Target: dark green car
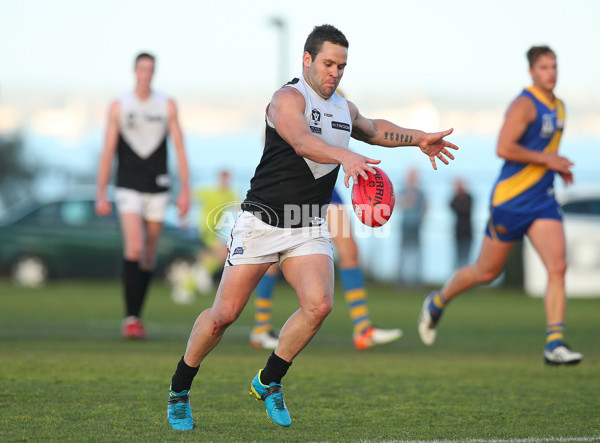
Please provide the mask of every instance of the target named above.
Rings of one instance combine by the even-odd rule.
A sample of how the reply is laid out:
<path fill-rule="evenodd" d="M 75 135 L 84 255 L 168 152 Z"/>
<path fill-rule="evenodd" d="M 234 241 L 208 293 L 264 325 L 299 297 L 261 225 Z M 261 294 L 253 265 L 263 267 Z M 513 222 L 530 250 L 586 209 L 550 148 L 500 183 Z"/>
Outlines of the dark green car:
<path fill-rule="evenodd" d="M 122 238 L 118 220 L 114 206 L 112 216 L 100 217 L 95 214 L 93 199 L 75 198 L 54 201 L 42 204 L 33 204 L 24 209 L 12 213 L 9 220 L 5 219 L 0 226 L 0 274 L 10 275 L 15 283 L 28 286 L 36 286 L 55 278 L 94 278 L 119 277 L 122 266 Z M 195 260 L 202 247 L 195 230 L 182 230 L 166 222 L 158 246 L 156 274 L 171 280 L 179 267 Z"/>

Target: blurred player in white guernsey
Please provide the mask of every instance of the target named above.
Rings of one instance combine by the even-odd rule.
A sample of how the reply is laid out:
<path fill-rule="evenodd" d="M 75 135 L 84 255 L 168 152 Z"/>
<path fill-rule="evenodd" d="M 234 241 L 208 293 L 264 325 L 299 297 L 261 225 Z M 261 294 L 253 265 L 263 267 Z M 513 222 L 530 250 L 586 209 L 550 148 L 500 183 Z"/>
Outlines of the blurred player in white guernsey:
<path fill-rule="evenodd" d="M 175 102 L 163 94 L 152 90 L 151 86 L 155 65 L 155 57 L 144 52 L 136 56 L 134 72 L 136 77 L 135 90 L 124 95 L 110 105 L 104 146 L 99 164 L 96 210 L 99 215 L 109 215 L 113 207 L 107 199 L 106 190 L 110 177 L 115 152 L 118 158 L 115 198 L 123 235 L 124 247 L 123 280 L 126 314 L 122 324 L 122 335 L 127 338 L 145 339 L 146 333 L 140 318 L 142 308 L 152 274 L 157 244 L 162 228 L 169 197 L 170 182 L 167 167 L 167 139 L 170 134 L 177 153 L 180 191 L 177 201 L 180 218 L 189 210 L 189 188 L 188 169 L 182 133 L 178 120 Z"/>
<path fill-rule="evenodd" d="M 374 171 L 370 165 L 380 162 L 347 150 L 350 137 L 372 144 L 388 147 L 417 146 L 428 156 L 435 169 L 435 158 L 445 163 L 453 158 L 446 148 L 457 148 L 443 138 L 453 131 L 430 133 L 402 128 L 388 121 L 367 119 L 360 114 L 356 106 L 335 93 L 347 64 L 348 42 L 345 36 L 333 26 L 323 25 L 314 28 L 305 42 L 302 75 L 275 92 L 266 110 L 266 124 L 265 147 L 237 221 L 232 230 L 224 272 L 212 307 L 202 312 L 194 324 L 185 353 L 178 365 L 169 391 L 168 420 L 174 430 L 191 430 L 194 426 L 189 399 L 189 391 L 200 364 L 243 310 L 260 279 L 273 263 L 279 263 L 283 274 L 298 296 L 299 308 L 287 321 L 281 330 L 277 347 L 268 360 L 265 368 L 259 371 L 251 382 L 250 391 L 256 398 L 265 401 L 268 417 L 278 426 L 290 426 L 291 417 L 283 399 L 281 381 L 296 356 L 311 340 L 332 308 L 334 287 L 333 251 L 325 217 L 340 166 L 345 171 L 345 183 Z"/>

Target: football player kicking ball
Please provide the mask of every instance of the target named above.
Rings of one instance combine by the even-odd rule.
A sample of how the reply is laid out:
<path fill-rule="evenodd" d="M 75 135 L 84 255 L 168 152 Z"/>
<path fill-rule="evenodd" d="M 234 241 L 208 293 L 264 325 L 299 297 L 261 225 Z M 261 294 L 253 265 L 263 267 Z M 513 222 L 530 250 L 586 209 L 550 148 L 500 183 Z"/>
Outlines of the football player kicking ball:
<path fill-rule="evenodd" d="M 384 120 L 370 120 L 361 115 L 354 104 L 339 96 L 336 91 L 347 63 L 348 41 L 339 30 L 329 25 L 314 27 L 305 44 L 302 75 L 275 92 L 266 110 L 266 131 L 264 152 L 251 182 L 241 213 L 232 230 L 224 272 L 212 307 L 201 313 L 193 326 L 184 355 L 181 359 L 173 376 L 168 401 L 168 421 L 174 430 L 190 430 L 194 427 L 189 399 L 191 385 L 202 361 L 219 342 L 228 326 L 237 319 L 263 275 L 272 264 L 278 262 L 286 279 L 296 292 L 299 300 L 299 309 L 291 315 L 281 330 L 278 345 L 265 365 L 251 381 L 251 391 L 256 398 L 265 401 L 268 417 L 278 426 L 290 426 L 291 419 L 283 398 L 281 381 L 295 358 L 313 337 L 332 308 L 334 284 L 333 277 L 333 253 L 324 212 L 331 199 L 340 164 L 344 170 L 346 186 L 360 174 L 364 179 L 378 161 L 347 150 L 350 137 L 385 147 L 418 146 L 436 169 L 436 157 L 445 164 L 453 157 L 446 148 L 458 149 L 443 138 L 453 131 L 430 133 L 402 128 Z"/>
<path fill-rule="evenodd" d="M 545 295 L 546 325 L 546 344 L 543 354 L 546 363 L 552 365 L 570 365 L 579 363 L 584 356 L 580 353 L 571 351 L 564 341 L 566 296 L 565 291 L 565 241 L 560 208 L 554 196 L 553 184 L 555 172 L 559 174 L 566 185 L 572 183 L 571 161 L 557 154 L 565 119 L 563 104 L 553 93 L 557 77 L 557 63 L 555 54 L 547 45 L 530 48 L 527 53 L 533 85 L 524 89 L 509 108 L 498 139 L 497 153 L 505 162 L 491 195 L 491 213 L 479 257 L 474 265 L 461 267 L 439 292 L 432 292 L 426 296 L 418 323 L 418 330 L 422 341 L 428 346 L 434 343 L 440 318 L 448 302 L 463 292 L 477 285 L 493 281 L 501 271 L 514 240 L 518 240 L 527 235 L 538 252 L 548 273 L 548 282 Z"/>

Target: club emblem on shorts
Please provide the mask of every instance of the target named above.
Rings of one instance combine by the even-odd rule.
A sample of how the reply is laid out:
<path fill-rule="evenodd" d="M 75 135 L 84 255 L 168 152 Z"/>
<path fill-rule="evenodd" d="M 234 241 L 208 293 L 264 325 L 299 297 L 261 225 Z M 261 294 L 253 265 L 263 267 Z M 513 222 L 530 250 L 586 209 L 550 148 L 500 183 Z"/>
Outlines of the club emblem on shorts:
<path fill-rule="evenodd" d="M 238 255 L 243 255 L 244 252 L 246 248 L 245 246 L 241 247 L 237 247 L 234 249 L 233 256 Z"/>
<path fill-rule="evenodd" d="M 325 223 L 325 219 L 321 217 L 314 216 L 310 221 L 310 225 L 313 226 L 320 226 L 324 224 Z"/>
<path fill-rule="evenodd" d="M 503 225 L 494 225 L 494 230 L 499 234 L 504 235 L 504 234 L 508 233 L 508 228 Z"/>

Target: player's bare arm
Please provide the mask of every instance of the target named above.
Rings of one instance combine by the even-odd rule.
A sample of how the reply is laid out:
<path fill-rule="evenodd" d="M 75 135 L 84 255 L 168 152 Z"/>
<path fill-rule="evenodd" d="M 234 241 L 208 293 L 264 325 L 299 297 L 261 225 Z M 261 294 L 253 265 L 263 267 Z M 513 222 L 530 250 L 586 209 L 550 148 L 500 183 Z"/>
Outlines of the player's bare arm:
<path fill-rule="evenodd" d="M 170 98 L 167 103 L 168 111 L 168 132 L 171 137 L 176 150 L 178 165 L 180 184 L 180 192 L 177 199 L 177 205 L 179 212 L 179 216 L 182 217 L 186 215 L 189 209 L 190 203 L 189 180 L 189 172 L 185 150 L 182 131 L 178 120 L 176 103 Z"/>
<path fill-rule="evenodd" d="M 340 147 L 330 145 L 312 134 L 304 118 L 305 100 L 301 93 L 291 88 L 282 88 L 275 93 L 267 110 L 269 118 L 274 125 L 278 133 L 300 156 L 305 157 L 318 163 L 329 164 L 341 164 L 345 174 L 345 184 L 348 188 L 350 176 L 356 179 L 359 174 L 364 178 L 368 179 L 367 172 L 376 173 L 368 164 L 379 164 L 379 160 L 369 158 Z"/>
<path fill-rule="evenodd" d="M 507 160 L 521 163 L 536 164 L 542 165 L 551 170 L 557 171 L 563 178 L 567 184 L 572 182 L 572 174 L 569 168 L 574 164 L 566 158 L 554 153 L 547 153 L 535 151 L 527 149 L 518 143 L 530 123 L 534 121 L 537 116 L 535 105 L 530 98 L 521 96 L 512 103 L 507 112 L 505 120 L 498 139 L 497 152 L 498 156 Z"/>
<path fill-rule="evenodd" d="M 118 101 L 114 101 L 110 106 L 103 150 L 101 155 L 97 180 L 97 194 L 95 206 L 96 213 L 101 216 L 109 215 L 112 211 L 112 206 L 106 197 L 106 189 L 110 179 L 112 163 L 118 142 L 120 109 L 120 105 Z"/>
<path fill-rule="evenodd" d="M 457 146 L 445 140 L 443 138 L 452 133 L 452 129 L 445 131 L 433 133 L 427 133 L 419 130 L 403 128 L 389 121 L 380 119 L 369 119 L 361 115 L 356 106 L 352 102 L 348 101 L 349 106 L 353 122 L 352 137 L 363 142 L 384 147 L 417 146 L 429 157 L 433 168 L 437 170 L 436 157 L 445 164 L 449 164 L 448 159 L 453 160 L 454 156 L 447 150 L 448 148 L 458 150 Z"/>

